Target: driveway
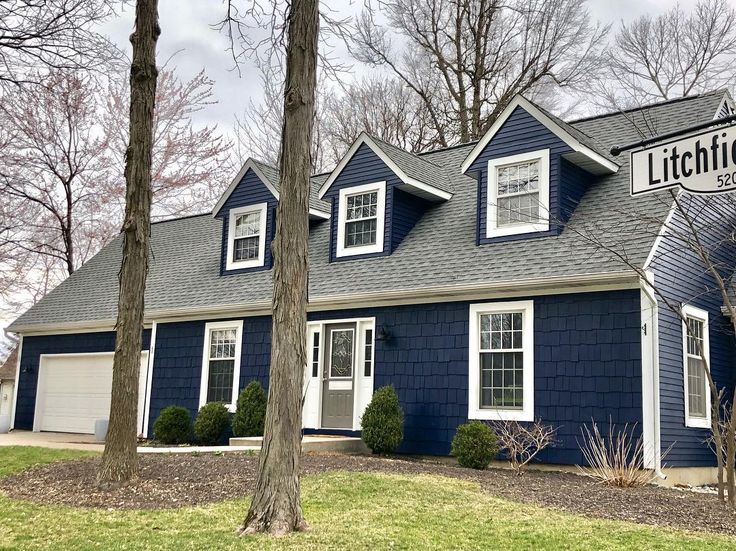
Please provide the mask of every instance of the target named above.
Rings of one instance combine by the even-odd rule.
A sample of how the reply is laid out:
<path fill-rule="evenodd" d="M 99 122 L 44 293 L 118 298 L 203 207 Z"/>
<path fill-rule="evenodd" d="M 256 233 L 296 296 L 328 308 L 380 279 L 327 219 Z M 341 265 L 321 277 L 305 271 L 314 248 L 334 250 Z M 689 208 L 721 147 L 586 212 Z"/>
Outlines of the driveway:
<path fill-rule="evenodd" d="M 50 448 L 55 448 L 72 449 L 103 452 L 104 444 L 95 441 L 94 435 L 84 434 L 61 433 L 47 432 L 36 432 L 15 430 L 6 434 L 0 434 L 0 446 L 32 446 Z"/>

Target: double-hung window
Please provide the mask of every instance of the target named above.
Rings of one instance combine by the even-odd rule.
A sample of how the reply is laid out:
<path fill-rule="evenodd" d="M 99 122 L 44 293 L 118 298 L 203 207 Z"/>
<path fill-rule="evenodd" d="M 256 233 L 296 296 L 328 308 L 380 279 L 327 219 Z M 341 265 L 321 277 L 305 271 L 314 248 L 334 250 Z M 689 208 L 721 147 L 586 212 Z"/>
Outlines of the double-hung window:
<path fill-rule="evenodd" d="M 233 412 L 238 394 L 243 321 L 229 321 L 227 322 L 215 322 L 206 324 L 200 395 L 200 407 L 211 402 L 223 402 Z"/>
<path fill-rule="evenodd" d="M 338 229 L 336 255 L 339 257 L 381 252 L 383 251 L 383 245 L 385 214 L 385 198 L 386 182 L 376 183 L 341 189 L 339 196 Z"/>
<path fill-rule="evenodd" d="M 267 203 L 232 209 L 229 216 L 227 262 L 227 270 L 260 266 L 264 265 L 265 242 L 267 213 Z"/>
<path fill-rule="evenodd" d="M 709 355 L 708 318 L 708 312 L 685 304 L 682 309 L 685 320 L 682 325 L 683 335 L 683 361 L 684 367 L 683 376 L 684 380 L 685 422 L 687 427 L 710 428 L 710 391 L 706 371 L 709 367 L 710 359 Z"/>
<path fill-rule="evenodd" d="M 533 301 L 519 301 L 470 305 L 469 398 L 469 419 L 533 420 Z"/>
<path fill-rule="evenodd" d="M 488 161 L 488 204 L 486 222 L 486 237 L 492 237 L 549 230 L 549 150 L 543 150 Z"/>

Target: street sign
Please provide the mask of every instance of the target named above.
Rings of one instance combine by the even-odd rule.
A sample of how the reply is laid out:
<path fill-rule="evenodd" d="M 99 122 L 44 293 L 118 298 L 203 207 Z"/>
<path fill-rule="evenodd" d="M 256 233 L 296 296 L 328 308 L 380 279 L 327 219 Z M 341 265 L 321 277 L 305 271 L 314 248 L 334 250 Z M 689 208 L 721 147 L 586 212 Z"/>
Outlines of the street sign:
<path fill-rule="evenodd" d="M 692 193 L 707 194 L 736 191 L 736 125 L 707 131 L 647 147 L 637 151 L 632 151 L 630 156 L 631 176 L 631 194 L 636 195 L 678 186 Z"/>

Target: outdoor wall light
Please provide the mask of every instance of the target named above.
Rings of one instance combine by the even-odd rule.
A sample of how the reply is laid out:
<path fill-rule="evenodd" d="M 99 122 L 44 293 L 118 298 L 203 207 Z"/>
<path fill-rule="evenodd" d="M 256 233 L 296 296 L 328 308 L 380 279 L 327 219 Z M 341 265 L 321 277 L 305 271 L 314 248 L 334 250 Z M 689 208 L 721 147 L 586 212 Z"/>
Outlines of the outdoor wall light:
<path fill-rule="evenodd" d="M 391 338 L 391 334 L 386 327 L 382 325 L 378 327 L 376 334 L 376 340 L 381 341 L 387 341 Z"/>

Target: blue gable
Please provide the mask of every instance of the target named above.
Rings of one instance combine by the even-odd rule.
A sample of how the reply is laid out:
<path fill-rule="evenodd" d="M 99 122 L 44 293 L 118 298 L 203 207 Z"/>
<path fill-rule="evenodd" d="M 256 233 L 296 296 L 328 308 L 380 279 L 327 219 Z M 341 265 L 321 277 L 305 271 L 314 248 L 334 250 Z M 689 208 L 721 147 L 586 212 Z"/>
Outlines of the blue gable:
<path fill-rule="evenodd" d="M 330 222 L 331 226 L 330 261 L 353 259 L 388 255 L 399 246 L 403 239 L 432 203 L 396 188 L 404 183 L 378 156 L 367 144 L 363 143 L 358 148 L 333 183 L 323 198 L 332 203 Z M 382 181 L 386 181 L 386 200 L 384 230 L 384 248 L 381 252 L 350 257 L 336 258 L 336 250 L 338 223 L 339 191 L 343 189 Z"/>
<path fill-rule="evenodd" d="M 468 169 L 478 175 L 477 242 L 480 244 L 544 236 L 557 235 L 562 232 L 562 224 L 555 224 L 556 219 L 565 222 L 581 198 L 594 176 L 565 160 L 561 156 L 574 150 L 521 107 L 517 107 L 511 114 Z M 550 219 L 550 231 L 532 234 L 525 234 L 486 238 L 488 199 L 488 160 L 500 158 L 549 148 L 550 155 L 549 178 L 550 192 L 549 197 Z"/>
<path fill-rule="evenodd" d="M 248 169 L 246 173 L 225 202 L 216 217 L 222 220 L 221 264 L 220 275 L 266 270 L 272 267 L 273 260 L 271 250 L 271 244 L 275 231 L 275 218 L 278 201 L 267 187 L 255 173 L 252 169 Z M 229 223 L 230 209 L 267 202 L 267 215 L 264 260 L 264 266 L 233 270 L 226 270 Z"/>

